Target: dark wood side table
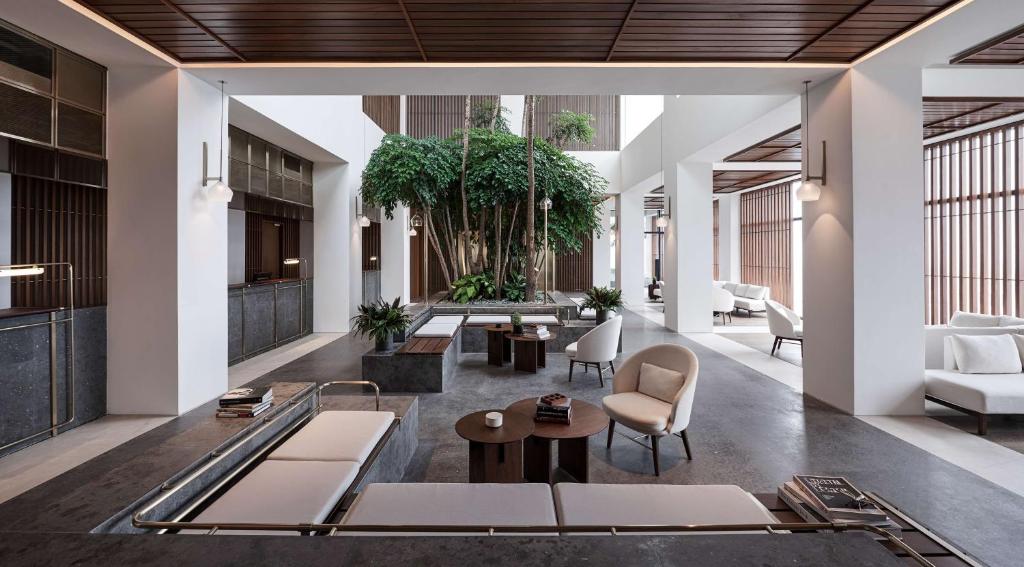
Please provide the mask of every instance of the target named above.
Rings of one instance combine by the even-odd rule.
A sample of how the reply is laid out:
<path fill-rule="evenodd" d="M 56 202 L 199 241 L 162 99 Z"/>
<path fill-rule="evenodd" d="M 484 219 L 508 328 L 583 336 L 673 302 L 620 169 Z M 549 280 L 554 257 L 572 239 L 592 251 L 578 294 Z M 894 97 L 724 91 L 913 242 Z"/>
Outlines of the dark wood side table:
<path fill-rule="evenodd" d="M 473 483 L 516 483 L 523 482 L 523 440 L 529 437 L 535 428 L 532 418 L 516 413 L 499 410 L 484 410 L 464 416 L 456 424 L 455 428 L 459 436 L 469 441 L 469 481 Z M 492 411 L 503 412 L 503 423 L 501 427 L 495 428 L 488 427 L 485 422 L 485 414 Z"/>
<path fill-rule="evenodd" d="M 513 343 L 514 353 L 513 365 L 515 370 L 536 373 L 538 368 L 546 367 L 546 341 L 554 339 L 557 335 L 550 331 L 548 336 L 542 338 L 534 333 L 524 333 L 519 335 L 508 333 L 504 336 Z"/>
<path fill-rule="evenodd" d="M 505 335 L 512 330 L 512 325 L 489 325 L 484 327 L 487 334 L 487 342 L 488 364 L 501 367 L 504 363 L 512 361 L 512 343 Z"/>
<path fill-rule="evenodd" d="M 534 422 L 534 432 L 524 441 L 524 471 L 527 482 L 538 482 L 553 483 L 553 470 L 551 452 L 552 442 L 557 441 L 558 449 L 558 467 L 579 482 L 589 482 L 589 460 L 588 441 L 589 437 L 606 429 L 609 423 L 609 419 L 602 409 L 585 401 L 573 398 L 571 424 L 562 424 L 543 422 Z M 536 413 L 536 398 L 528 398 L 510 405 L 506 410 L 505 416 L 515 413 L 528 417 L 532 421 Z"/>

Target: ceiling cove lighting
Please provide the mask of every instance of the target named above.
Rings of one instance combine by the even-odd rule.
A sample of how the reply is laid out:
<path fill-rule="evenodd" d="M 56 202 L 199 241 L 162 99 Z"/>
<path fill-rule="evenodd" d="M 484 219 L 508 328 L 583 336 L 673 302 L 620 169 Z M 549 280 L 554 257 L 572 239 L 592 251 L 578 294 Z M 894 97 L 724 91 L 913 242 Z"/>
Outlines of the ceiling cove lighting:
<path fill-rule="evenodd" d="M 24 266 L 11 266 L 0 268 L 0 278 L 7 278 L 40 275 L 45 272 L 45 268 L 41 266 L 31 265 Z"/>
<path fill-rule="evenodd" d="M 810 202 L 819 200 L 821 193 L 821 186 L 826 185 L 827 149 L 826 141 L 822 139 L 822 163 L 820 176 L 814 176 L 810 175 L 810 166 L 811 158 L 809 144 L 805 144 L 804 156 L 806 161 L 806 172 L 802 182 L 795 194 L 798 201 L 805 202 Z M 809 85 L 810 81 L 804 81 L 804 101 L 803 105 L 804 115 L 804 125 L 809 137 L 810 130 L 809 115 Z M 820 186 L 814 181 L 821 181 Z"/>
<path fill-rule="evenodd" d="M 207 199 L 211 202 L 220 202 L 227 203 L 231 201 L 233 197 L 233 192 L 223 180 L 223 160 L 224 138 L 224 113 L 225 99 L 224 88 L 225 82 L 221 79 L 220 83 L 221 97 L 220 101 L 221 105 L 220 124 L 220 144 L 218 153 L 219 159 L 219 175 L 215 177 L 208 175 L 208 149 L 206 141 L 203 144 L 203 185 L 205 188 L 210 181 L 216 181 L 213 186 L 208 188 L 206 192 Z"/>

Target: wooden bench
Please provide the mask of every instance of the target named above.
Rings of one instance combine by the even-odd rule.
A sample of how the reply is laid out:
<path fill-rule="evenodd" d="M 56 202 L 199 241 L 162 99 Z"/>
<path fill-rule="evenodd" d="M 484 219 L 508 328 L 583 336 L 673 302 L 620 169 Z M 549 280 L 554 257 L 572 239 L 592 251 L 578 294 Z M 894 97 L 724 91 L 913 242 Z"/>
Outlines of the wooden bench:
<path fill-rule="evenodd" d="M 425 355 L 442 355 L 452 342 L 453 338 L 426 338 L 421 337 L 409 339 L 395 354 L 404 355 L 414 354 Z"/>

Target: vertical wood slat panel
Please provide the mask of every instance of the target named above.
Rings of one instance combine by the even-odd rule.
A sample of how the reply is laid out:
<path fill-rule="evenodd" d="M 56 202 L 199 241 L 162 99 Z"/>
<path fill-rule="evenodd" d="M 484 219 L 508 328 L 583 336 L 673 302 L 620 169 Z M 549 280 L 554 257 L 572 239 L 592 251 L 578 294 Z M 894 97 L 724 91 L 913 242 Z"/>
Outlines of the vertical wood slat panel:
<path fill-rule="evenodd" d="M 581 239 L 582 245 L 579 252 L 566 251 L 556 253 L 555 258 L 555 274 L 554 289 L 561 291 L 586 291 L 593 286 L 593 238 L 588 236 Z M 541 290 L 543 286 L 541 282 L 538 286 Z"/>
<path fill-rule="evenodd" d="M 792 236 L 791 183 L 787 182 L 758 190 L 744 193 L 740 196 L 740 237 L 741 279 L 744 283 L 771 287 L 771 298 L 791 308 L 793 303 L 791 252 Z"/>
<path fill-rule="evenodd" d="M 719 256 L 720 250 L 719 245 L 720 241 L 719 204 L 719 200 L 713 200 L 713 280 L 720 280 L 720 273 Z"/>
<path fill-rule="evenodd" d="M 450 136 L 458 129 L 462 129 L 464 122 L 464 113 L 465 95 L 408 95 L 407 100 L 407 132 L 409 136 L 416 138 L 424 138 L 430 136 L 445 138 Z M 499 95 L 471 95 L 471 105 L 475 106 L 486 100 L 500 101 Z"/>
<path fill-rule="evenodd" d="M 371 222 L 370 227 L 362 227 L 362 271 L 375 271 L 380 269 L 381 255 L 381 224 L 377 222 Z M 376 260 L 371 260 L 371 258 L 376 258 Z"/>
<path fill-rule="evenodd" d="M 551 136 L 551 117 L 556 113 L 564 110 L 580 113 L 590 113 L 594 118 L 595 136 L 590 144 L 572 143 L 565 149 L 571 151 L 585 151 L 620 150 L 619 95 L 544 95 L 538 97 L 536 111 L 536 122 L 537 136 L 548 140 Z"/>
<path fill-rule="evenodd" d="M 362 98 L 362 108 L 364 113 L 372 120 L 387 134 L 392 134 L 399 133 L 400 127 L 400 95 L 366 96 L 365 94 Z"/>
<path fill-rule="evenodd" d="M 1022 299 L 1021 264 L 1024 260 L 1021 242 L 1021 139 L 1023 122 L 1013 124 L 934 144 L 924 149 L 925 169 L 925 314 L 927 324 L 945 324 L 956 310 L 1018 316 L 1021 312 Z"/>

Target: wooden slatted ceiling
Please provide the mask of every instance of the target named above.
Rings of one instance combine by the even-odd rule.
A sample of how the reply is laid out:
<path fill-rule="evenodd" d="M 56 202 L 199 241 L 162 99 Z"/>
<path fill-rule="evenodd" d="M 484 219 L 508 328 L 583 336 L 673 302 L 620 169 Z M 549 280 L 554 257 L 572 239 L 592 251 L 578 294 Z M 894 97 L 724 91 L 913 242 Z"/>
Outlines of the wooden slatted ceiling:
<path fill-rule="evenodd" d="M 1024 24 L 1014 29 L 971 48 L 953 57 L 950 63 L 959 64 L 1024 64 Z"/>
<path fill-rule="evenodd" d="M 219 0 L 77 0 L 182 61 L 742 61 L 795 61 L 848 62 L 960 0 L 495 0 L 481 3 L 456 0 L 323 0 L 315 1 Z"/>
<path fill-rule="evenodd" d="M 731 193 L 787 178 L 799 174 L 799 171 L 718 171 L 713 174 L 714 193 L 721 194 Z"/>
<path fill-rule="evenodd" d="M 782 161 L 792 161 L 797 162 L 802 160 L 801 139 L 801 130 L 799 125 L 763 141 L 757 143 L 728 157 L 723 161 L 730 162 L 748 162 L 765 161 L 769 162 Z"/>
<path fill-rule="evenodd" d="M 931 98 L 925 97 L 923 105 L 924 127 L 924 137 L 929 138 L 996 120 L 1024 112 L 1024 99 L 958 98 Z"/>

